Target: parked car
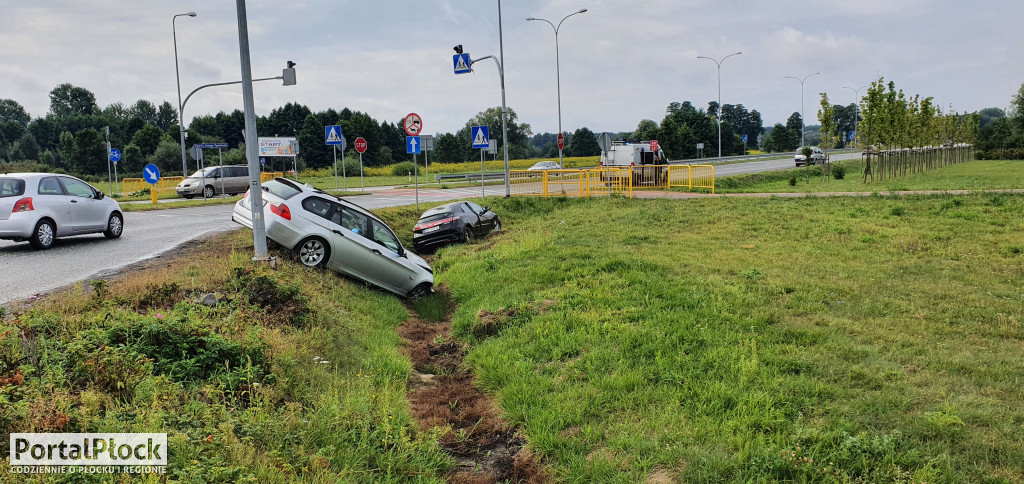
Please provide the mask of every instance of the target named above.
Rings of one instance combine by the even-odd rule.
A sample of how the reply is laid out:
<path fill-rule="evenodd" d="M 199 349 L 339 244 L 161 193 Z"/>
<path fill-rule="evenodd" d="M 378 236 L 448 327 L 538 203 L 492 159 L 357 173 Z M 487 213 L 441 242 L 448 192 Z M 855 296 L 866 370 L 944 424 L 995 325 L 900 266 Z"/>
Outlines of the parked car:
<path fill-rule="evenodd" d="M 263 216 L 268 238 L 295 253 L 301 263 L 308 267 L 324 267 L 374 285 L 404 297 L 415 298 L 429 294 L 433 287 L 433 273 L 428 263 L 415 254 L 406 250 L 386 223 L 373 213 L 346 200 L 333 196 L 308 185 L 303 185 L 287 179 L 277 178 L 262 184 Z M 252 218 L 250 192 L 246 191 L 245 195 L 234 207 L 232 221 L 252 229 Z"/>
<path fill-rule="evenodd" d="M 28 242 L 37 249 L 50 249 L 58 237 L 98 233 L 102 233 L 109 239 L 116 239 L 122 235 L 124 224 L 123 215 L 117 202 L 87 183 L 73 176 L 44 173 L 15 173 L 0 175 L 0 239 Z"/>
<path fill-rule="evenodd" d="M 218 194 L 236 195 L 247 191 L 249 183 L 248 165 L 229 165 L 221 166 L 207 167 L 192 174 L 177 185 L 176 190 L 178 195 L 188 199 L 198 196 L 210 198 Z"/>
<path fill-rule="evenodd" d="M 482 207 L 474 202 L 464 201 L 458 201 L 435 207 L 423 213 L 414 228 L 413 238 L 415 250 L 420 251 L 430 250 L 442 245 L 457 242 L 467 242 L 477 237 L 483 237 L 495 230 L 501 230 L 501 223 L 499 217 L 487 207 Z"/>
<path fill-rule="evenodd" d="M 562 169 L 558 162 L 552 161 L 542 161 L 535 164 L 528 169 L 528 171 L 534 171 L 553 170 Z"/>
<path fill-rule="evenodd" d="M 822 150 L 818 147 L 811 147 L 812 152 L 810 164 L 813 165 L 823 163 L 825 156 Z M 794 159 L 796 167 L 804 166 L 807 164 L 806 157 L 803 152 L 802 147 L 796 151 Z"/>

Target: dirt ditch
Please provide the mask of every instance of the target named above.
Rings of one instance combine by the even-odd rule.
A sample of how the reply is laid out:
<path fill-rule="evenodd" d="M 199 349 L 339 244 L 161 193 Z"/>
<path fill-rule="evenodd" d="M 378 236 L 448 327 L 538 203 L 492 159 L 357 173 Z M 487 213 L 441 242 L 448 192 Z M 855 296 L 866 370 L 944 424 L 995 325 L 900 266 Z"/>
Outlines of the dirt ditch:
<path fill-rule="evenodd" d="M 451 483 L 492 483 L 501 482 L 534 483 L 550 482 L 551 478 L 530 451 L 524 447 L 525 440 L 516 429 L 501 417 L 493 400 L 474 385 L 474 376 L 462 363 L 467 348 L 452 338 L 450 318 L 455 309 L 449 303 L 444 320 L 436 323 L 423 319 L 411 308 L 412 317 L 399 327 L 399 333 L 407 342 L 407 352 L 413 363 L 414 369 L 410 377 L 410 392 L 408 396 L 412 413 L 424 431 L 437 427 L 445 430 L 439 442 L 455 459 L 458 465 L 448 477 Z"/>

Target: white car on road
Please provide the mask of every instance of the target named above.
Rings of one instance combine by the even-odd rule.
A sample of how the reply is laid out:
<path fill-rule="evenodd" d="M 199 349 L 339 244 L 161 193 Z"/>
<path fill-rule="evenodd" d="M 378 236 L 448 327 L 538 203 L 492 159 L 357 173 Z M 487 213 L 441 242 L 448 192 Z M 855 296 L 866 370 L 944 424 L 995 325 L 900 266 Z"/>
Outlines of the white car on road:
<path fill-rule="evenodd" d="M 109 239 L 120 238 L 124 226 L 123 215 L 118 203 L 84 181 L 68 175 L 41 173 L 15 173 L 0 175 L 0 239 L 29 242 L 38 249 L 48 249 L 52 247 L 57 237 L 98 233 L 102 233 Z"/>
<path fill-rule="evenodd" d="M 823 163 L 825 156 L 822 150 L 818 147 L 811 147 L 812 152 L 811 157 L 810 164 L 814 165 Z M 802 148 L 796 151 L 794 158 L 795 166 L 799 167 L 807 164 L 807 159 L 803 152 Z"/>

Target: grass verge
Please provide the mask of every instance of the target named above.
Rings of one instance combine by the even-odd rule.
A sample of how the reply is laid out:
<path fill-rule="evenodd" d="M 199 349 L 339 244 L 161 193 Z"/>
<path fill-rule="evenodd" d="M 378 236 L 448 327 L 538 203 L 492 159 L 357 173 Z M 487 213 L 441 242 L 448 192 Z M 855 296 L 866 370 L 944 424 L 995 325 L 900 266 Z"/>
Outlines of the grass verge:
<path fill-rule="evenodd" d="M 459 308 L 452 319 L 454 335 L 473 346 L 466 358 L 483 388 L 496 395 L 507 420 L 525 430 L 529 446 L 566 482 L 768 482 L 1024 482 L 1024 420 L 1021 345 L 1024 340 L 1024 249 L 1018 237 L 1024 227 L 1024 197 L 1017 195 L 927 196 L 923 197 L 661 200 L 488 199 L 510 230 L 474 244 L 441 249 L 433 262 L 438 279 L 448 285 Z M 387 214 L 400 233 L 414 222 L 408 209 Z"/>
<path fill-rule="evenodd" d="M 409 413 L 406 397 L 410 361 L 398 351 L 402 342 L 395 329 L 409 314 L 398 299 L 344 280 L 330 272 L 307 270 L 287 261 L 275 272 L 249 262 L 252 249 L 250 232 L 234 231 L 201 246 L 168 269 L 152 269 L 110 281 L 97 281 L 49 297 L 0 323 L 0 423 L 5 437 L 13 432 L 167 432 L 170 480 L 185 482 L 441 482 L 451 465 L 432 433 L 420 431 Z M 4 459 L 0 482 L 20 482 L 21 476 L 11 474 Z M 209 293 L 217 296 L 216 304 L 203 304 L 199 300 Z M 159 476 L 142 476 L 140 480 L 159 483 Z"/>

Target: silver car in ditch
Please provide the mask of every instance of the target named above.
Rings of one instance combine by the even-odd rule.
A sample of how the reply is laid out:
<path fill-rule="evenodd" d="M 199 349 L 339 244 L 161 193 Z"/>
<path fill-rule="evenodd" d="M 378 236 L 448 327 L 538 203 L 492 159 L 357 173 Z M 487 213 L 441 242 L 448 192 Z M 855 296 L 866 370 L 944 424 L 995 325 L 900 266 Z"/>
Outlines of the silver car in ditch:
<path fill-rule="evenodd" d="M 323 192 L 309 185 L 303 185 L 287 179 L 278 178 L 262 183 L 263 215 L 268 238 L 295 253 L 301 263 L 309 267 L 322 266 L 377 286 L 404 297 L 415 298 L 429 294 L 433 287 L 433 273 L 428 263 L 415 254 L 406 250 L 386 223 L 373 213 L 350 202 Z M 249 191 L 234 207 L 232 221 L 252 229 L 252 215 Z"/>
<path fill-rule="evenodd" d="M 28 242 L 37 249 L 50 249 L 58 237 L 98 233 L 102 233 L 109 239 L 119 238 L 123 230 L 123 215 L 118 203 L 84 181 L 68 175 L 43 173 L 0 174 L 0 239 Z"/>

